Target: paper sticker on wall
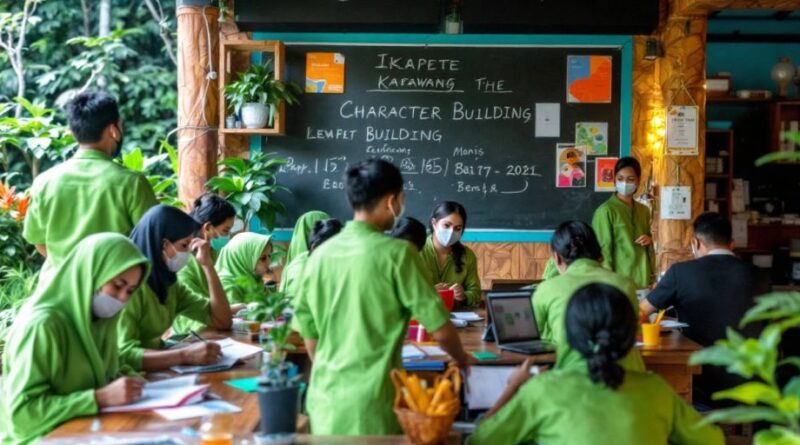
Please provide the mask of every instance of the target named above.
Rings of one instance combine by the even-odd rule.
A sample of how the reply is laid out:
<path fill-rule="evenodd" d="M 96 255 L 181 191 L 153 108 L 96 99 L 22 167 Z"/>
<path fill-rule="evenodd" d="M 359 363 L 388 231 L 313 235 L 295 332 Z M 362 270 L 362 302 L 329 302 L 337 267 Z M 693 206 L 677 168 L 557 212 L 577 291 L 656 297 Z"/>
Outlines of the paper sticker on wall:
<path fill-rule="evenodd" d="M 695 156 L 699 154 L 699 122 L 698 118 L 699 112 L 699 107 L 695 106 L 670 106 L 667 111 L 667 118 L 666 129 L 667 135 L 666 154 L 674 156 Z"/>
<path fill-rule="evenodd" d="M 556 188 L 578 188 L 586 186 L 586 156 L 585 152 L 581 147 L 577 147 L 573 144 L 557 144 L 556 153 Z"/>
<path fill-rule="evenodd" d="M 619 158 L 607 158 L 599 157 L 595 159 L 595 192 L 602 192 L 615 191 L 615 183 L 614 168 Z"/>
<path fill-rule="evenodd" d="M 668 220 L 687 220 L 691 219 L 691 187 L 687 186 L 664 186 L 661 191 L 661 219 Z"/>
<path fill-rule="evenodd" d="M 560 103 L 535 103 L 535 137 L 539 138 L 550 137 L 560 137 Z"/>
<path fill-rule="evenodd" d="M 608 122 L 576 122 L 575 139 L 576 146 L 583 147 L 588 155 L 604 155 L 608 154 Z"/>
<path fill-rule="evenodd" d="M 610 103 L 612 95 L 612 56 L 582 55 L 584 56 L 567 56 L 567 103 Z"/>
<path fill-rule="evenodd" d="M 344 92 L 345 69 L 345 58 L 343 54 L 327 52 L 310 52 L 306 54 L 306 70 L 305 93 L 329 93 L 340 94 Z"/>

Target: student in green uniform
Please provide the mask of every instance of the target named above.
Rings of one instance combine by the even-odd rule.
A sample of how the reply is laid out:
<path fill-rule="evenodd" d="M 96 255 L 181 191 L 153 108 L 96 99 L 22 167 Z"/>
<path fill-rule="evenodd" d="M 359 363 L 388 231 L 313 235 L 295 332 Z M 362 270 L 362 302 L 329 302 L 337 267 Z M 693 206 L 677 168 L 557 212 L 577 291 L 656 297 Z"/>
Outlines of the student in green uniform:
<path fill-rule="evenodd" d="M 465 209 L 461 204 L 450 201 L 444 201 L 434 209 L 429 222 L 429 226 L 431 234 L 421 252 L 422 259 L 424 266 L 432 280 L 432 284 L 438 289 L 443 288 L 450 288 L 454 290 L 456 301 L 472 305 L 479 303 L 481 299 L 481 289 L 477 266 L 477 257 L 471 249 L 460 242 L 467 222 L 467 214 Z"/>
<path fill-rule="evenodd" d="M 602 249 L 602 262 L 603 266 L 633 280 L 638 288 L 647 288 L 654 282 L 653 276 L 655 256 L 652 240 L 650 210 L 645 206 L 635 201 L 632 197 L 640 185 L 641 169 L 639 162 L 631 157 L 625 157 L 618 160 L 615 166 L 616 193 L 596 210 L 593 217 L 592 224 Z"/>
<path fill-rule="evenodd" d="M 0 444 L 24 444 L 33 442 L 62 423 L 75 417 L 96 415 L 101 408 L 132 403 L 140 397 L 144 382 L 137 378 L 120 377 L 116 328 L 119 312 L 148 273 L 148 262 L 130 240 L 121 234 L 103 233 L 88 236 L 73 249 L 50 280 L 41 284 L 22 308 L 10 330 L 3 356 L 3 374 L 0 380 Z"/>
<path fill-rule="evenodd" d="M 67 105 L 67 115 L 71 131 L 80 146 L 72 158 L 46 171 L 35 179 L 31 188 L 31 202 L 24 222 L 23 235 L 46 259 L 39 278 L 45 280 L 54 273 L 75 245 L 91 233 L 112 232 L 128 235 L 144 213 L 157 203 L 153 189 L 143 174 L 131 171 L 114 162 L 123 145 L 123 127 L 116 100 L 106 93 L 86 92 L 78 95 Z"/>
<path fill-rule="evenodd" d="M 314 251 L 305 267 L 294 316 L 295 326 L 304 339 L 310 357 L 313 361 L 307 400 L 311 432 L 320 435 L 376 435 L 397 434 L 401 431 L 392 407 L 395 392 L 389 376 L 390 369 L 402 368 L 401 351 L 411 316 L 419 321 L 450 356 L 462 367 L 468 366 L 469 359 L 462 347 L 456 330 L 449 320 L 449 314 L 433 287 L 425 280 L 419 255 L 407 242 L 385 236 L 383 232 L 392 228 L 402 216 L 404 203 L 403 180 L 399 170 L 387 161 L 373 159 L 356 163 L 346 173 L 346 194 L 355 216 L 341 232 Z"/>
<path fill-rule="evenodd" d="M 199 237 L 212 245 L 211 257 L 215 264 L 218 257 L 218 252 L 229 238 L 236 214 L 235 208 L 226 200 L 218 195 L 210 194 L 205 194 L 195 200 L 193 208 L 189 214 L 201 225 Z M 196 293 L 207 294 L 208 285 L 201 267 L 194 257 L 190 257 L 188 264 L 178 274 L 178 279 Z M 216 250 L 212 247 L 221 243 Z"/>
<path fill-rule="evenodd" d="M 551 256 L 548 260 L 545 266 L 545 269 L 542 276 L 542 280 L 546 280 L 554 277 L 559 275 L 560 273 L 553 260 Z"/>
<path fill-rule="evenodd" d="M 586 369 L 558 369 L 530 378 L 530 358 L 513 374 L 503 394 L 468 441 L 469 445 L 535 443 L 554 445 L 592 444 L 597 445 L 646 444 L 703 445 L 721 445 L 725 443 L 721 431 L 714 425 L 697 426 L 703 419 L 692 407 L 685 403 L 661 377 L 655 374 L 626 370 L 616 362 L 628 353 L 634 345 L 638 318 L 627 297 L 615 287 L 596 283 L 580 288 L 570 299 L 566 314 L 567 336 L 571 348 L 581 354 Z"/>
<path fill-rule="evenodd" d="M 337 219 L 333 218 L 315 222 L 308 241 L 308 251 L 300 254 L 291 261 L 283 270 L 281 274 L 280 290 L 293 299 L 297 294 L 303 270 L 308 259 L 312 252 L 326 241 L 341 231 L 342 227 L 342 223 Z"/>
<path fill-rule="evenodd" d="M 223 247 L 216 263 L 216 269 L 229 302 L 238 309 L 244 308 L 244 296 L 238 282 L 242 277 L 252 278 L 254 282 L 261 282 L 263 276 L 269 272 L 271 263 L 272 249 L 271 236 L 249 232 L 244 232 L 236 235 Z"/>
<path fill-rule="evenodd" d="M 216 363 L 221 350 L 215 342 L 199 342 L 188 347 L 168 350 L 163 350 L 162 335 L 167 332 L 178 315 L 203 323 L 215 329 L 229 330 L 232 323 L 231 309 L 211 260 L 209 244 L 204 240 L 194 237 L 200 226 L 192 217 L 176 208 L 159 204 L 146 213 L 134 229 L 130 237 L 152 264 L 152 271 L 146 282 L 131 299 L 122 313 L 119 325 L 119 343 L 120 353 L 125 363 L 137 370 L 153 371 L 167 369 L 175 365 L 206 364 Z M 202 268 L 209 284 L 208 298 L 194 292 L 177 280 L 176 273 L 185 266 L 193 252 Z"/>
<path fill-rule="evenodd" d="M 416 219 L 411 217 L 403 217 L 391 233 L 392 237 L 405 240 L 412 244 L 418 251 L 422 252 L 427 240 L 427 234 L 425 226 L 423 223 Z"/>
<path fill-rule="evenodd" d="M 308 251 L 308 238 L 312 230 L 315 222 L 330 219 L 330 217 L 327 213 L 320 211 L 309 211 L 299 217 L 295 225 L 290 243 L 283 264 L 288 265 L 298 256 L 302 253 Z"/>
<path fill-rule="evenodd" d="M 638 303 L 635 286 L 632 281 L 600 266 L 600 247 L 592 229 L 586 222 L 570 221 L 559 224 L 551 240 L 551 248 L 554 262 L 560 274 L 541 283 L 533 293 L 533 304 L 536 321 L 542 338 L 555 344 L 557 352 L 556 368 L 586 368 L 580 353 L 572 349 L 567 341 L 567 331 L 565 327 L 565 312 L 571 295 L 579 288 L 590 283 L 602 283 L 614 286 L 628 297 L 631 307 L 638 312 Z M 644 365 L 638 349 L 631 349 L 630 353 L 619 362 L 627 369 L 644 371 Z"/>

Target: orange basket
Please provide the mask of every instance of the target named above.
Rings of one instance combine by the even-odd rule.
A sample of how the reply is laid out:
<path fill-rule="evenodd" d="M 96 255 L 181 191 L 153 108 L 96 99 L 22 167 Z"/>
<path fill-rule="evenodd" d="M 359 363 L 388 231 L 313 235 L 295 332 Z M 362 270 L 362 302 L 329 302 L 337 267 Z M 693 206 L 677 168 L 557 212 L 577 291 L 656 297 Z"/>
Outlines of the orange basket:
<path fill-rule="evenodd" d="M 398 370 L 391 370 L 391 376 L 396 392 L 394 411 L 405 434 L 414 445 L 435 445 L 445 443 L 450 434 L 452 425 L 460 409 L 460 402 L 453 408 L 443 413 L 432 414 L 419 412 L 411 409 L 402 395 L 403 381 Z M 432 373 L 414 373 L 421 380 L 426 381 L 431 388 L 435 387 L 441 380 L 446 379 L 450 380 L 452 384 L 452 389 L 457 401 L 461 385 L 461 378 L 459 370 L 456 366 L 451 366 L 444 374 Z"/>

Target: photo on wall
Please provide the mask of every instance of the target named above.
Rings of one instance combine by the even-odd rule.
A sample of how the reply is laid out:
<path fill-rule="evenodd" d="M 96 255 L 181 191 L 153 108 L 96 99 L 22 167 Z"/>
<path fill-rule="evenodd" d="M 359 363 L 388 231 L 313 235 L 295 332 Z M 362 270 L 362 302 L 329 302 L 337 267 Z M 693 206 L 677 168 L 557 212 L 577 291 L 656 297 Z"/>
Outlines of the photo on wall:
<path fill-rule="evenodd" d="M 610 103 L 612 99 L 612 57 L 597 55 L 572 55 L 567 57 L 567 103 Z"/>
<path fill-rule="evenodd" d="M 597 155 L 608 155 L 608 122 L 576 122 L 575 139 L 575 145 L 584 148 L 588 156 Z"/>
<path fill-rule="evenodd" d="M 574 143 L 569 144 L 557 144 L 556 151 L 556 188 L 577 188 L 586 187 L 586 155 L 585 150 L 581 147 L 576 147 Z"/>
<path fill-rule="evenodd" d="M 612 158 L 606 157 L 595 158 L 595 192 L 611 192 L 615 191 L 615 183 L 614 168 L 619 158 L 614 157 Z"/>

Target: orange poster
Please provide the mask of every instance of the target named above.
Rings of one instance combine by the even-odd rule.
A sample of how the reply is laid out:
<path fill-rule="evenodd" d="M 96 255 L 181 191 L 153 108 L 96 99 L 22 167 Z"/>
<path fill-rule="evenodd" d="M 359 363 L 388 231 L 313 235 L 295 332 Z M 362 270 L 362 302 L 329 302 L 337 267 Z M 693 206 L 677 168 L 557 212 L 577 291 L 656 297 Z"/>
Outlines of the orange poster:
<path fill-rule="evenodd" d="M 608 56 L 583 55 L 585 56 L 567 56 L 567 103 L 610 103 L 612 96 L 612 58 Z"/>
<path fill-rule="evenodd" d="M 329 93 L 340 94 L 344 92 L 345 68 L 345 58 L 343 54 L 335 53 L 307 52 L 305 93 Z"/>

